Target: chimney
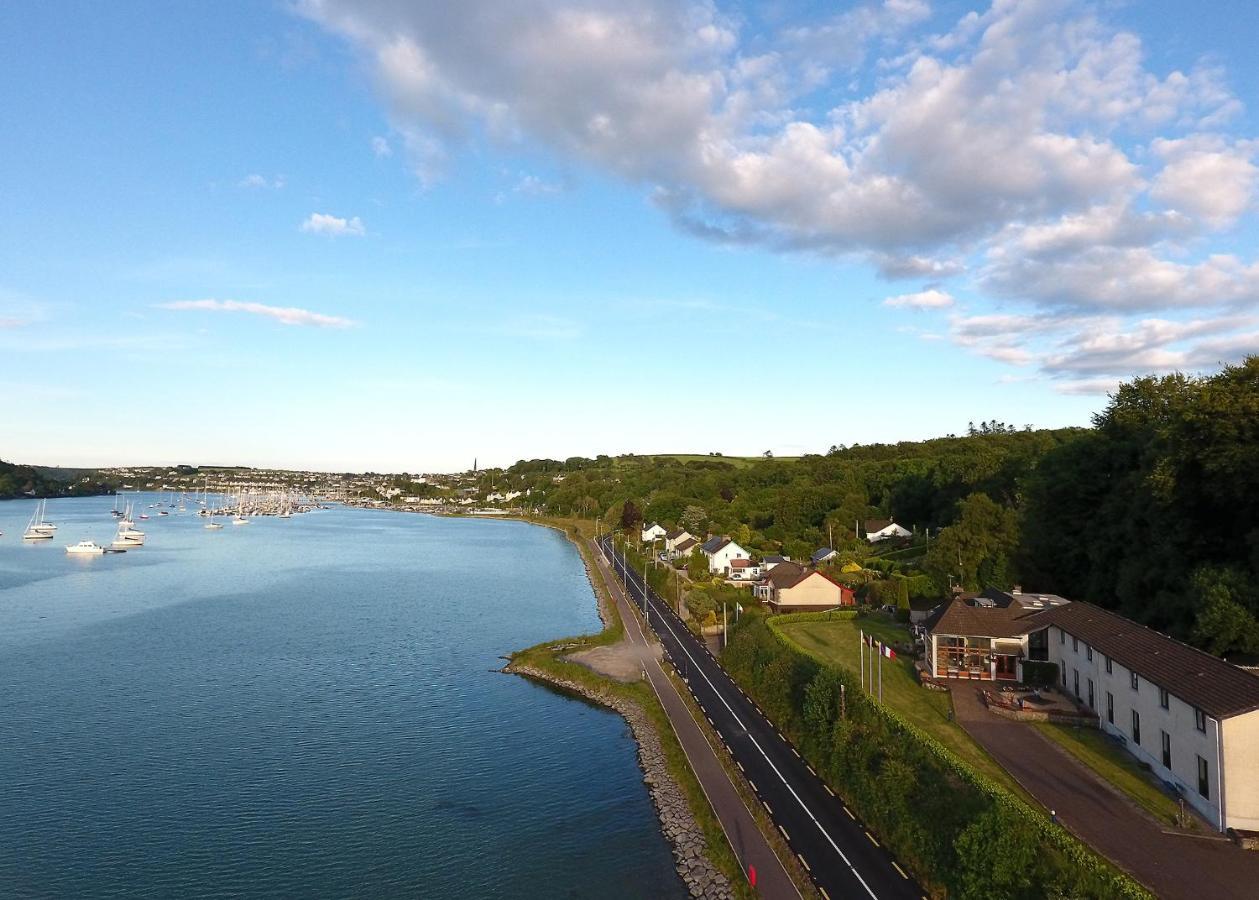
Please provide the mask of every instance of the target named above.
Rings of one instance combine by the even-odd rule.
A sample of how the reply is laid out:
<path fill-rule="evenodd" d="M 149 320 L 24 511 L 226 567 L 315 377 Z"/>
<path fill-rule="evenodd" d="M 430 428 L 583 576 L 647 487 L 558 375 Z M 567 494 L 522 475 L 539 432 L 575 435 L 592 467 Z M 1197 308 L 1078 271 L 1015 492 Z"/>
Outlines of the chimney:
<path fill-rule="evenodd" d="M 1012 588 L 1011 593 L 1014 595 L 1021 595 L 1022 591 L 1021 585 L 1016 584 Z"/>

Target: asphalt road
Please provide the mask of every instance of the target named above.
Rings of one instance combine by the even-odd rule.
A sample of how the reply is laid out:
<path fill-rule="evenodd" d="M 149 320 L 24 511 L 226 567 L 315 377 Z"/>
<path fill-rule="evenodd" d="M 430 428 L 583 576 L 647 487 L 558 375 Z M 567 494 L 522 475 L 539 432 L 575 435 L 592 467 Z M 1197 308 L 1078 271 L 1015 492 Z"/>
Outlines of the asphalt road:
<path fill-rule="evenodd" d="M 628 571 L 605 538 L 601 546 L 635 602 L 647 611 L 647 621 L 677 669 L 683 673 L 703 711 L 728 748 L 777 827 L 824 894 L 830 898 L 921 898 L 924 893 L 881 845 L 809 767 L 789 743 L 730 678 L 697 637 L 693 636 L 669 606 L 644 584 L 641 572 Z"/>

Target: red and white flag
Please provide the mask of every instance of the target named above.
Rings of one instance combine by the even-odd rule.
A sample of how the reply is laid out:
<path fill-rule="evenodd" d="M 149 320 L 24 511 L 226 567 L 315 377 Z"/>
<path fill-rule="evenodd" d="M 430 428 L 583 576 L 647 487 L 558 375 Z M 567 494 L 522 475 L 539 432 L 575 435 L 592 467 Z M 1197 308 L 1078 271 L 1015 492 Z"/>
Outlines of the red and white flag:
<path fill-rule="evenodd" d="M 880 644 L 880 650 L 882 655 L 890 659 L 895 659 L 896 657 L 895 651 L 889 646 L 884 644 Z"/>

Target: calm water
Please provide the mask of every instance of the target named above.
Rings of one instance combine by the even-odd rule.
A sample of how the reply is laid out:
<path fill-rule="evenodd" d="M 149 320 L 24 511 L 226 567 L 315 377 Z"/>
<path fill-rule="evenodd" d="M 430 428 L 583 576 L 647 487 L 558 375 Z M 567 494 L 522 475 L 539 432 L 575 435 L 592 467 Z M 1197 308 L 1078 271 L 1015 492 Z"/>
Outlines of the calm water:
<path fill-rule="evenodd" d="M 106 544 L 115 530 L 107 497 L 50 501 L 48 518 L 61 526 L 52 544 L 24 545 L 20 537 L 33 503 L 0 501 L 0 859 L 0 896 L 172 896 L 681 897 L 683 893 L 637 768 L 632 738 L 620 717 L 492 670 L 499 654 L 552 637 L 598 629 L 593 599 L 576 551 L 560 535 L 524 524 L 337 509 L 208 532 L 193 512 L 136 523 L 149 537 L 145 548 L 97 558 L 68 558 L 63 546 L 87 538 Z"/>

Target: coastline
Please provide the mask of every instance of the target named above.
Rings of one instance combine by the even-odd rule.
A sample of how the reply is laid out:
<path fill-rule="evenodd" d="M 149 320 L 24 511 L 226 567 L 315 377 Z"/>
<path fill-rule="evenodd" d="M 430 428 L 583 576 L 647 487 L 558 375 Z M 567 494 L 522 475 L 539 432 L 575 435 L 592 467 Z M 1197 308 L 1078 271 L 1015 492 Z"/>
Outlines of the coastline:
<path fill-rule="evenodd" d="M 561 638 L 514 653 L 502 672 L 536 680 L 567 693 L 573 694 L 617 712 L 627 722 L 637 744 L 639 764 L 663 834 L 670 844 L 678 873 L 691 897 L 706 900 L 730 900 L 737 896 L 730 879 L 714 862 L 709 851 L 708 840 L 693 811 L 687 793 L 671 771 L 660 731 L 661 726 L 654 722 L 641 703 L 617 688 L 625 688 L 577 663 L 570 663 L 560 654 L 572 649 L 573 640 Z M 554 523 L 514 517 L 509 519 L 544 526 L 560 532 L 575 546 L 584 566 L 603 626 L 599 634 L 583 641 L 586 646 L 607 645 L 623 638 L 623 625 L 606 590 L 602 590 L 587 551 L 579 536 Z M 580 668 L 580 675 L 569 677 L 519 658 L 540 650 L 554 652 L 549 660 Z"/>

